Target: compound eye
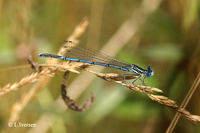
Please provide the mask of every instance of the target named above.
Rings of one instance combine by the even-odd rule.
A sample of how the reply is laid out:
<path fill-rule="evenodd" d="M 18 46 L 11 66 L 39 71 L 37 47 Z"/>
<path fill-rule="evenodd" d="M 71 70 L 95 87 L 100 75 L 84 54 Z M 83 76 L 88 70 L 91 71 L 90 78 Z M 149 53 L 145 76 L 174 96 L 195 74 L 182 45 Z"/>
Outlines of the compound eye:
<path fill-rule="evenodd" d="M 153 74 L 152 67 L 150 66 L 147 67 L 147 72 L 146 76 L 149 77 L 151 77 Z"/>
<path fill-rule="evenodd" d="M 152 71 L 152 67 L 150 66 L 147 67 L 148 72 L 151 72 Z"/>
<path fill-rule="evenodd" d="M 146 75 L 147 77 L 151 77 L 152 76 L 152 72 L 148 72 Z"/>

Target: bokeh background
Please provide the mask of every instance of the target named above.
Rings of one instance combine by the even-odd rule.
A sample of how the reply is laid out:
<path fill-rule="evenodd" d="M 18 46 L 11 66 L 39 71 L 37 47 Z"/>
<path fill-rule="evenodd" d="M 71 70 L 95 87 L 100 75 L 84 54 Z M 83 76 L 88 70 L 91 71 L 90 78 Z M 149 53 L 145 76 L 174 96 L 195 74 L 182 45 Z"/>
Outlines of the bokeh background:
<path fill-rule="evenodd" d="M 28 0 L 0 0 L 0 87 L 20 81 L 20 79 L 34 72 L 28 64 L 27 59 L 30 54 L 37 63 L 44 63 L 48 59 L 36 57 L 41 52 L 56 53 L 60 46 L 60 42 L 67 39 L 73 32 L 77 25 L 85 19 L 89 19 L 89 24 L 85 32 L 78 40 L 82 44 L 97 50 L 105 50 L 104 53 L 145 68 L 149 65 L 153 67 L 154 73 L 153 77 L 146 79 L 146 84 L 162 89 L 165 92 L 164 95 L 176 101 L 180 105 L 190 88 L 200 70 L 200 0 L 128 0 L 124 1 L 104 0 L 36 0 L 32 1 Z M 94 132 L 99 133 L 136 133 L 140 132 L 145 133 L 160 133 L 166 131 L 174 116 L 177 111 L 159 104 L 149 99 L 145 94 L 131 91 L 121 85 L 107 82 L 83 71 L 81 75 L 74 74 L 70 74 L 68 82 L 72 98 L 74 93 L 81 93 L 76 102 L 81 104 L 85 99 L 89 97 L 91 92 L 95 93 L 96 99 L 92 106 L 84 112 L 76 112 L 69 110 L 61 99 L 60 88 L 63 72 L 58 72 L 56 76 L 52 78 L 48 85 L 41 89 L 23 110 L 17 123 L 36 123 L 37 127 L 33 128 L 13 127 L 11 128 L 7 126 L 13 104 L 21 100 L 24 94 L 29 91 L 33 84 L 29 84 L 22 87 L 5 95 L 0 98 L 0 131 L 13 132 L 45 132 L 52 133 L 56 132 L 83 133 L 90 133 Z M 195 133 L 200 132 L 199 126 L 196 126 L 183 117 L 181 117 L 173 132 L 189 133 L 190 132 Z M 200 93 L 198 88 L 195 92 L 186 108 L 192 114 L 200 115 Z M 101 72 L 106 73 L 113 72 L 123 74 L 123 72 L 109 68 L 104 68 Z M 96 66 L 90 69 L 96 69 Z"/>

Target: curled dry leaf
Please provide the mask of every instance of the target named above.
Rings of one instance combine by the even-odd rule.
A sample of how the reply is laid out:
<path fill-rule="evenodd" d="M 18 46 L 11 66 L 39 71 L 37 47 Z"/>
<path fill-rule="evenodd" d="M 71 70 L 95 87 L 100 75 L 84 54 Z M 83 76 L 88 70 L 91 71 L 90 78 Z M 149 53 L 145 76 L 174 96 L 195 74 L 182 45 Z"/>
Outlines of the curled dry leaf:
<path fill-rule="evenodd" d="M 88 99 L 81 105 L 76 104 L 74 100 L 70 99 L 70 98 L 67 94 L 67 89 L 66 91 L 67 86 L 67 82 L 69 73 L 70 72 L 66 71 L 63 77 L 61 88 L 61 91 L 62 97 L 64 101 L 68 107 L 69 108 L 75 111 L 83 111 L 85 110 L 93 103 L 94 99 L 95 98 L 93 92 L 91 98 Z"/>

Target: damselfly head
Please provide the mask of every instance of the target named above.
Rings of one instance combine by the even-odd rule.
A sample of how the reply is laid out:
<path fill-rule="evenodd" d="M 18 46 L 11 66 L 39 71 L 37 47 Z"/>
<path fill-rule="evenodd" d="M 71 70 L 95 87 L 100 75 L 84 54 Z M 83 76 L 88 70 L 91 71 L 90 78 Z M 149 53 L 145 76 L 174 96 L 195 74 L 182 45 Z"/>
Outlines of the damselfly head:
<path fill-rule="evenodd" d="M 152 67 L 150 66 L 147 67 L 147 72 L 146 76 L 149 77 L 151 77 L 153 74 Z"/>

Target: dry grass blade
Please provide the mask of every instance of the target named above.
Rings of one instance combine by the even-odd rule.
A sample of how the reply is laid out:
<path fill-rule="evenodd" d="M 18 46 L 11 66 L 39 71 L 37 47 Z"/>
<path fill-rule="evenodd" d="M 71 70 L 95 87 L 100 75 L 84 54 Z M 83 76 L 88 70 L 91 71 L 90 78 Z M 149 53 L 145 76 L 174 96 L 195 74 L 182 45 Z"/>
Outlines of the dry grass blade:
<path fill-rule="evenodd" d="M 79 74 L 81 73 L 74 69 L 81 69 L 86 67 L 89 66 L 84 63 L 72 63 L 74 64 L 70 66 L 66 64 L 70 64 L 66 62 L 63 62 L 61 63 L 57 65 L 40 65 L 38 64 L 41 70 L 41 66 L 49 67 L 48 68 L 43 70 L 39 73 L 37 72 L 27 76 L 21 79 L 20 81 L 13 84 L 12 85 L 8 84 L 3 87 L 0 91 L 0 97 L 1 97 L 5 94 L 11 92 L 9 91 L 13 91 L 16 90 L 22 86 L 26 85 L 26 84 L 35 82 L 39 80 L 40 78 L 40 77 L 44 76 L 48 76 L 53 77 L 55 72 L 58 71 L 65 71 L 67 70 L 74 73 Z"/>
<path fill-rule="evenodd" d="M 143 93 L 148 92 L 156 92 L 163 93 L 163 91 L 157 88 L 156 88 L 149 86 L 143 86 L 130 84 L 126 85 L 128 84 L 121 83 L 117 81 L 114 81 L 130 89 L 131 90 L 138 91 Z"/>
<path fill-rule="evenodd" d="M 96 75 L 98 77 L 107 81 L 112 81 L 120 84 L 130 89 L 131 90 L 142 92 L 158 92 L 163 93 L 163 91 L 157 88 L 152 87 L 148 86 L 142 86 L 130 84 L 124 84 L 123 81 L 124 80 L 123 75 L 122 75 L 111 73 L 104 74 L 96 72 L 90 70 L 86 70 L 89 72 Z M 125 77 L 125 80 L 128 80 L 138 78 L 139 75 L 135 74 L 137 75 L 129 75 Z"/>
<path fill-rule="evenodd" d="M 100 78 L 101 78 L 107 81 L 123 81 L 124 77 L 123 79 L 123 76 L 118 74 L 112 73 L 105 74 L 96 72 L 89 70 L 85 70 L 87 71 L 93 74 L 94 74 Z M 125 79 L 128 80 L 137 78 L 139 75 L 128 75 L 130 76 L 126 76 Z"/>
<path fill-rule="evenodd" d="M 17 121 L 19 117 L 20 114 L 24 108 L 31 99 L 36 93 L 36 92 L 44 86 L 47 85 L 51 78 L 47 75 L 43 75 L 45 76 L 42 76 L 39 82 L 33 86 L 30 90 L 21 100 L 21 101 L 14 104 L 12 108 L 10 117 L 9 121 L 12 122 Z M 86 28 L 88 24 L 88 22 L 87 18 L 83 18 L 85 19 L 81 22 L 81 24 L 77 26 L 74 32 L 70 37 L 71 40 L 75 40 L 81 35 L 82 35 Z M 58 60 L 54 59 L 48 59 L 47 62 L 47 64 L 58 64 Z M 52 74 L 52 70 L 46 68 L 39 73 L 41 73 L 45 72 L 51 74 Z M 62 47 L 58 52 L 59 55 L 63 54 L 62 53 Z M 53 69 L 56 70 L 58 69 Z"/>
<path fill-rule="evenodd" d="M 179 117 L 180 119 L 180 114 L 178 113 L 180 113 L 190 121 L 194 123 L 198 123 L 196 122 L 200 123 L 199 118 L 199 116 L 195 116 L 190 114 L 189 112 L 184 109 L 188 103 L 196 89 L 200 82 L 200 72 L 199 72 L 189 91 L 181 105 L 180 108 L 173 119 L 168 128 L 166 132 L 167 133 L 171 133 L 173 130 L 175 126 L 178 121 Z"/>
<path fill-rule="evenodd" d="M 34 82 L 38 80 L 39 80 L 40 77 L 45 75 L 50 74 L 50 72 L 44 71 L 41 73 L 34 73 L 21 79 L 20 81 L 13 84 L 12 85 L 8 84 L 3 87 L 1 91 L 0 89 L 0 97 L 9 92 L 12 91 L 16 90 L 22 86 L 26 84 Z"/>
<path fill-rule="evenodd" d="M 179 112 L 187 119 L 193 123 L 200 123 L 200 116 L 192 115 L 186 110 L 182 108 L 179 108 L 179 107 L 175 101 L 170 99 L 165 96 L 163 96 L 151 94 L 148 92 L 156 92 L 163 93 L 163 91 L 157 88 L 152 87 L 148 86 L 144 86 L 125 84 L 124 85 L 123 80 L 124 80 L 122 75 L 112 73 L 106 74 L 104 74 L 96 72 L 90 70 L 86 70 L 89 72 L 96 75 L 98 77 L 107 81 L 114 82 L 118 83 L 130 89 L 130 90 L 137 91 L 147 94 L 151 100 L 153 100 L 159 103 L 169 107 L 173 109 L 178 109 L 178 113 Z M 131 75 L 128 77 L 126 77 L 126 80 L 131 79 L 137 78 L 137 75 Z"/>
<path fill-rule="evenodd" d="M 178 111 L 180 113 L 187 119 L 193 123 L 196 124 L 196 123 L 200 123 L 200 116 L 195 115 L 191 115 L 189 111 L 188 111 L 183 108 L 179 108 Z"/>
<path fill-rule="evenodd" d="M 71 35 L 70 38 L 69 36 L 67 40 L 75 41 L 78 42 L 77 38 L 79 38 L 85 31 L 89 23 L 88 18 L 89 17 L 84 17 L 81 23 L 77 26 L 76 27 L 74 31 Z"/>
<path fill-rule="evenodd" d="M 168 97 L 156 95 L 151 94 L 147 94 L 151 99 L 159 103 L 169 107 L 172 108 L 176 108 L 174 109 L 178 108 L 178 106 L 175 101 L 172 100 L 167 98 Z"/>
<path fill-rule="evenodd" d="M 84 69 L 89 67 L 90 66 L 92 65 L 90 64 L 79 62 L 74 62 L 68 61 L 66 65 L 68 67 L 70 67 L 74 69 Z"/>

